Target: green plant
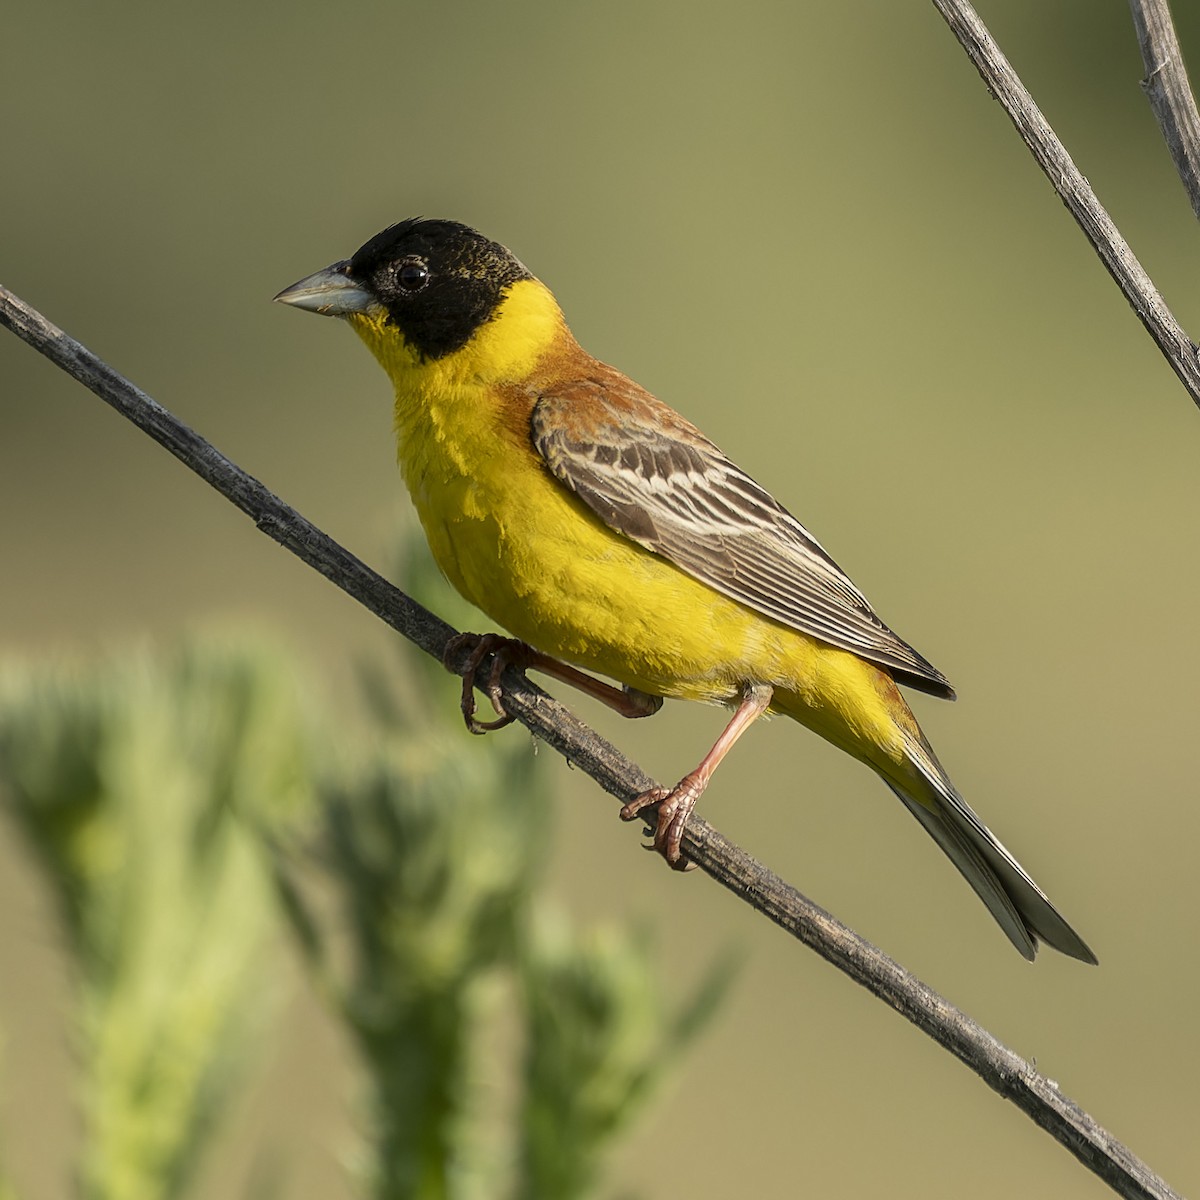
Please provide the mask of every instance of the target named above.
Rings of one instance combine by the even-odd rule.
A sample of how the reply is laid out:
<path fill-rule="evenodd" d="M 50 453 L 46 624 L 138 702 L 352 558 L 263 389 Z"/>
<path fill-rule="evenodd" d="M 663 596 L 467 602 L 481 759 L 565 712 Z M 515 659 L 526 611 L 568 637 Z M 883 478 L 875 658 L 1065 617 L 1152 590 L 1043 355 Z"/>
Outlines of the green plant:
<path fill-rule="evenodd" d="M 9 671 L 0 698 L 0 779 L 11 813 L 38 858 L 57 901 L 75 979 L 74 1046 L 78 1058 L 83 1147 L 77 1170 L 80 1196 L 102 1200 L 155 1200 L 180 1196 L 190 1181 L 213 1124 L 252 1060 L 252 1033 L 262 1027 L 273 998 L 266 955 L 274 908 L 256 843 L 239 814 L 243 806 L 301 807 L 310 803 L 310 770 L 296 695 L 279 658 L 265 650 L 195 643 L 158 657 L 140 650 L 87 669 L 52 667 Z"/>

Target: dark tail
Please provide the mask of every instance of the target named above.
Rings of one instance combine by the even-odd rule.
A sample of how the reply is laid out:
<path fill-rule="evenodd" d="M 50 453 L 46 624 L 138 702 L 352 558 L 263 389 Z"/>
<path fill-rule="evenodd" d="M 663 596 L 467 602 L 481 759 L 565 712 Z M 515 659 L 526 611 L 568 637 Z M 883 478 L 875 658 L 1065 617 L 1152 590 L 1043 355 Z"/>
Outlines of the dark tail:
<path fill-rule="evenodd" d="M 910 760 L 920 773 L 922 787 L 909 790 L 892 778 L 885 781 L 941 847 L 988 908 L 1016 948 L 1030 961 L 1035 957 L 1039 939 L 1063 953 L 1087 963 L 1099 962 L 1088 946 L 1057 911 L 1045 894 L 958 794 L 925 741 L 904 734 Z"/>

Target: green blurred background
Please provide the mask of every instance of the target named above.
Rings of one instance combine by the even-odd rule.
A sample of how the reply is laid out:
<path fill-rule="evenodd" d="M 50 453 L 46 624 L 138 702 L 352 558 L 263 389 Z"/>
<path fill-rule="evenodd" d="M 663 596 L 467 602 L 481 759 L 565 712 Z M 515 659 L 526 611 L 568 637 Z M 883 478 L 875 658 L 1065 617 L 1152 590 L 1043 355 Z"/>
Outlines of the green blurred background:
<path fill-rule="evenodd" d="M 46 0 L 7 11 L 0 60 L 8 104 L 0 131 L 0 279 L 142 386 L 367 561 L 385 565 L 400 512 L 386 380 L 349 332 L 270 305 L 274 292 L 407 214 L 458 217 L 506 243 L 556 291 L 581 342 L 682 410 L 803 518 L 896 628 L 952 678 L 959 704 L 914 703 L 958 786 L 1099 953 L 1099 970 L 1046 953 L 1033 968 L 1021 961 L 935 847 L 871 775 L 794 726 L 777 721 L 744 741 L 703 803 L 705 816 L 1026 1055 L 1183 1192 L 1200 1186 L 1196 817 L 1195 786 L 1200 420 L 930 4 L 351 4 L 86 6 Z M 748 961 L 727 1008 L 616 1167 L 619 1191 L 702 1198 L 747 1193 L 1102 1196 L 1107 1191 L 1027 1120 L 884 1008 L 705 880 L 664 871 L 589 781 L 542 754 L 560 801 L 554 890 L 585 916 L 651 917 L 666 944 L 665 966 L 691 980 L 720 945 L 744 945 Z M 390 634 L 65 376 L 7 335 L 0 337 L 0 650 L 8 659 L 71 654 L 198 626 L 260 624 L 302 646 L 335 703 L 352 694 L 352 661 L 385 653 Z M 1196 227 L 1139 87 L 1141 63 L 1124 5 L 1016 0 L 981 6 L 994 32 L 1186 328 L 1200 332 Z M 0 856 L 0 1133 L 18 1191 L 30 1199 L 62 1194 L 75 1130 L 62 1006 L 67 982 L 46 897 L 7 827 Z M 289 1010 L 267 1077 L 223 1143 L 211 1196 L 239 1186 L 264 1143 L 289 1162 L 289 1197 L 345 1196 L 346 1048 L 311 1000 Z M 661 779 L 677 779 L 720 728 L 719 712 L 671 704 L 653 722 L 626 724 L 571 697 L 577 708 Z M 1179 11 L 1181 38 L 1200 68 L 1200 16 Z"/>

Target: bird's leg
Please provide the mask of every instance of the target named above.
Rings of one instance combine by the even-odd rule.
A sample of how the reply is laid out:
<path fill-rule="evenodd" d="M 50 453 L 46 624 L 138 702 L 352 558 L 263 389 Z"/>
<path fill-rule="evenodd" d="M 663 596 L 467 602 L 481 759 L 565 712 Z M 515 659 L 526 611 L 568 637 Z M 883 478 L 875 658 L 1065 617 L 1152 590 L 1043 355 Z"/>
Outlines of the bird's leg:
<path fill-rule="evenodd" d="M 473 733 L 480 734 L 509 725 L 514 718 L 505 711 L 502 700 L 501 676 L 510 665 L 522 671 L 533 669 L 565 682 L 606 705 L 626 718 L 637 718 L 653 715 L 662 707 L 663 699 L 631 688 L 617 688 L 540 652 L 519 640 L 492 633 L 480 635 L 465 632 L 450 641 L 443 652 L 443 662 L 449 667 L 451 662 L 463 649 L 470 648 L 464 672 L 461 707 L 467 727 Z M 490 653 L 494 656 L 486 681 L 479 685 L 488 697 L 499 719 L 482 723 L 476 719 L 474 694 L 477 673 L 482 662 Z"/>
<path fill-rule="evenodd" d="M 663 704 L 663 697 L 644 692 L 630 687 L 616 687 L 595 678 L 569 665 L 534 650 L 523 643 L 517 643 L 524 646 L 529 661 L 521 663 L 522 669 L 533 669 L 564 682 L 605 705 L 625 718 L 636 719 L 653 715 L 659 711 Z"/>
<path fill-rule="evenodd" d="M 687 869 L 688 865 L 681 857 L 681 841 L 690 815 L 717 767 L 743 733 L 767 708 L 773 695 L 773 688 L 766 684 L 747 684 L 743 690 L 741 702 L 725 729 L 696 769 L 683 777 L 673 788 L 655 788 L 641 794 L 621 809 L 620 817 L 627 821 L 635 819 L 644 808 L 657 804 L 658 811 L 652 846 L 646 848 L 658 851 L 674 869 Z"/>

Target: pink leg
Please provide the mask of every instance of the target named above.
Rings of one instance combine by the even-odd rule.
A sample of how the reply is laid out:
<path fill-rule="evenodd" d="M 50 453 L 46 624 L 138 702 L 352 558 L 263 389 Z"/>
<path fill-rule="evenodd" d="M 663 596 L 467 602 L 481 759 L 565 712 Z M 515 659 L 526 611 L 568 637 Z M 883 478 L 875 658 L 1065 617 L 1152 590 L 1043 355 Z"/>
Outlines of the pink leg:
<path fill-rule="evenodd" d="M 491 633 L 482 635 L 465 633 L 451 640 L 444 651 L 443 660 L 447 662 L 464 648 L 471 647 L 464 674 L 461 705 L 467 728 L 473 733 L 481 734 L 508 725 L 514 718 L 503 709 L 501 677 L 506 667 L 513 666 L 522 671 L 533 669 L 558 679 L 593 697 L 627 718 L 637 718 L 653 715 L 662 707 L 663 698 L 632 689 L 615 687 L 533 649 L 522 641 Z M 486 682 L 479 685 L 489 698 L 499 718 L 495 721 L 483 722 L 476 720 L 474 694 L 477 673 L 482 662 L 490 653 L 494 657 Z"/>
<path fill-rule="evenodd" d="M 684 777 L 672 788 L 655 788 L 641 794 L 622 808 L 620 815 L 626 821 L 635 819 L 644 808 L 657 804 L 658 810 L 653 846 L 674 869 L 687 869 L 687 863 L 681 859 L 681 840 L 690 815 L 717 767 L 743 733 L 767 709 L 773 694 L 773 688 L 766 684 L 750 684 L 744 688 L 742 701 L 725 729 L 697 768 Z"/>

